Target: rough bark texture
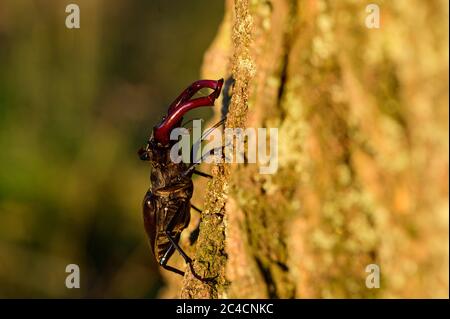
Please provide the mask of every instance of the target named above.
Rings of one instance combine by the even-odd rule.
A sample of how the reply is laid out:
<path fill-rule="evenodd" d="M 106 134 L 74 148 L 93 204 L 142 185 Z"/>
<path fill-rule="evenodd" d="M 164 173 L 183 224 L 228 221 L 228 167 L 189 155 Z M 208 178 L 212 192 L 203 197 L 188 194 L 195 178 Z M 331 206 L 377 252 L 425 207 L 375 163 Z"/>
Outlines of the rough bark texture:
<path fill-rule="evenodd" d="M 367 3 L 359 1 L 229 0 L 226 4 L 226 13 L 216 38 L 205 56 L 203 74 L 205 78 L 227 77 L 222 104 L 229 109 L 227 127 L 277 127 L 279 131 L 279 168 L 275 175 L 260 175 L 256 165 L 216 165 L 213 170 L 214 179 L 208 183 L 198 239 L 191 248 L 185 235 L 182 241 L 195 260 L 195 270 L 206 277 L 216 277 L 210 282 L 200 282 L 188 272 L 183 281 L 171 278 L 162 296 L 180 296 L 184 298 L 216 298 L 405 297 L 448 297 L 448 1 L 378 1 L 381 11 L 381 29 L 367 29 L 364 23 Z M 381 267 L 381 289 L 366 289 L 366 266 L 373 263 Z"/>

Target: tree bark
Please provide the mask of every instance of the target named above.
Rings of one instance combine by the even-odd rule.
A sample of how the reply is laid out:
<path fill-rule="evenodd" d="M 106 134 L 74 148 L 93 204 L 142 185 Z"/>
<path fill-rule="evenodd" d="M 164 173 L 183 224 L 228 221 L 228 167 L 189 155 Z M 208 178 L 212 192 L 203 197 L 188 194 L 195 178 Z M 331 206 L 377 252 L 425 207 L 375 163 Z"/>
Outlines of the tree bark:
<path fill-rule="evenodd" d="M 278 171 L 272 175 L 260 175 L 255 164 L 217 164 L 212 171 L 215 178 L 208 183 L 198 239 L 192 248 L 184 235 L 183 244 L 195 259 L 194 268 L 202 276 L 215 278 L 210 281 L 198 281 L 188 270 L 183 281 L 171 278 L 163 296 L 172 296 L 179 290 L 181 298 L 283 298 L 448 297 L 448 2 L 444 0 L 428 1 L 380 1 L 381 25 L 379 29 L 368 29 L 365 24 L 367 3 L 358 1 L 228 0 L 224 19 L 216 37 L 205 57 L 202 73 L 205 78 L 227 77 L 221 106 L 228 109 L 226 127 L 278 127 Z M 366 287 L 366 267 L 376 263 L 381 269 L 381 288 L 372 290 Z M 221 110 L 217 109 L 216 121 L 221 115 Z"/>

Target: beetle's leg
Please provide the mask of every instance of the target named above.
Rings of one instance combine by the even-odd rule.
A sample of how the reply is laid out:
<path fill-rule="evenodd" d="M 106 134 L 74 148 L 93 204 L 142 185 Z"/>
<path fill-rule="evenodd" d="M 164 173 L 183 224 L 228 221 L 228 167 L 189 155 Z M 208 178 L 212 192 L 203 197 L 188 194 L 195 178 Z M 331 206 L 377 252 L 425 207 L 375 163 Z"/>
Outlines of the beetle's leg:
<path fill-rule="evenodd" d="M 194 150 L 196 151 L 198 150 L 201 143 L 217 128 L 224 124 L 226 120 L 226 118 L 223 118 L 218 122 L 208 129 L 203 133 L 199 140 L 194 143 L 191 149 L 190 159 L 193 164 L 194 162 Z"/>
<path fill-rule="evenodd" d="M 163 268 L 167 270 L 175 273 L 179 275 L 184 276 L 185 274 L 184 272 L 174 267 L 170 266 L 166 264 L 167 265 L 161 265 Z"/>
<path fill-rule="evenodd" d="M 203 210 L 201 210 L 195 206 L 191 203 L 190 205 L 191 207 L 192 208 L 196 211 L 200 213 L 201 215 L 202 211 Z"/>
<path fill-rule="evenodd" d="M 169 231 L 166 230 L 166 235 L 174 248 L 177 250 L 186 262 L 186 263 L 190 263 L 191 261 L 191 260 L 187 255 L 175 241 L 170 234 Z"/>
<path fill-rule="evenodd" d="M 174 267 L 167 265 L 168 262 L 170 258 L 171 253 L 173 252 L 174 248 L 173 244 L 172 243 L 164 255 L 161 259 L 159 263 L 160 266 L 169 271 L 173 272 L 182 276 L 184 276 L 185 273 L 182 271 Z"/>
<path fill-rule="evenodd" d="M 202 156 L 201 160 L 197 162 L 191 163 L 189 167 L 182 173 L 184 177 L 188 175 L 194 171 L 195 171 L 195 167 L 202 163 L 204 159 L 208 157 L 209 156 L 214 155 L 212 154 L 211 153 L 216 153 L 214 152 L 220 149 L 223 150 L 224 147 L 223 146 L 211 150 L 210 149 L 210 154 L 204 154 L 206 155 Z"/>
<path fill-rule="evenodd" d="M 171 243 L 180 254 L 185 260 L 185 262 L 189 265 L 191 272 L 195 278 L 199 279 L 197 280 L 206 281 L 213 280 L 218 276 L 214 276 L 213 278 L 203 278 L 196 273 L 193 267 L 192 261 L 182 249 L 175 241 L 171 236 L 169 232 L 169 231 L 166 230 L 166 235 Z"/>
<path fill-rule="evenodd" d="M 224 124 L 227 118 L 225 118 L 227 117 L 223 118 L 219 121 L 216 123 L 203 134 L 202 135 L 201 140 L 203 140 L 217 128 Z"/>
<path fill-rule="evenodd" d="M 212 175 L 199 171 L 195 169 L 194 168 L 193 173 L 203 177 L 210 178 L 212 178 Z"/>
<path fill-rule="evenodd" d="M 222 119 L 207 130 L 203 133 L 199 140 L 194 143 L 191 149 L 191 161 L 193 161 L 194 155 L 194 150 L 198 150 L 199 146 L 201 143 L 203 141 L 217 128 L 224 124 L 226 120 L 226 118 L 224 118 Z"/>
<path fill-rule="evenodd" d="M 174 246 L 171 244 L 159 262 L 160 266 L 163 266 L 167 264 L 174 249 Z"/>

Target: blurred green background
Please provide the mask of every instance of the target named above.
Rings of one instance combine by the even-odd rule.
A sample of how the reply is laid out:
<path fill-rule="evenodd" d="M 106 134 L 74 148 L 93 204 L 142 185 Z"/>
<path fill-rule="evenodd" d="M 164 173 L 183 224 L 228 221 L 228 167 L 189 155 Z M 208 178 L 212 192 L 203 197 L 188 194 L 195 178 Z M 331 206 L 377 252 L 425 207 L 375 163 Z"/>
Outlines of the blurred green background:
<path fill-rule="evenodd" d="M 223 14 L 223 1 L 101 0 L 0 0 L 0 297 L 155 297 L 164 283 L 148 246 L 142 224 L 141 201 L 149 185 L 149 166 L 138 160 L 136 151 L 146 140 L 154 124 L 158 122 L 172 100 L 189 84 L 198 78 L 203 54 L 213 39 Z M 65 266 L 72 263 L 79 264 L 81 271 L 81 289 L 65 288 Z M 71 3 L 79 4 L 81 12 L 81 29 L 67 29 L 65 7 Z"/>

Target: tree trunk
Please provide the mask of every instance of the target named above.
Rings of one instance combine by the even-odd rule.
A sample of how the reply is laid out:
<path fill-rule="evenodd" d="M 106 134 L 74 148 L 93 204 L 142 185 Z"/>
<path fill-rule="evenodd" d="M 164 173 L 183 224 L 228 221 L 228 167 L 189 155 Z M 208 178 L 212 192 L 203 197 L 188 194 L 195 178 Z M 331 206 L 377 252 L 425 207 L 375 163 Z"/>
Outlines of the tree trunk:
<path fill-rule="evenodd" d="M 256 164 L 218 164 L 212 169 L 214 179 L 208 183 L 198 238 L 193 247 L 189 247 L 188 234 L 182 238 L 182 243 L 193 257 L 195 271 L 212 281 L 198 281 L 188 270 L 184 280 L 170 277 L 168 286 L 161 296 L 173 296 L 179 288 L 183 298 L 304 298 L 327 297 L 336 298 L 357 297 L 448 297 L 448 2 L 444 0 L 428 1 L 379 1 L 381 20 L 379 29 L 368 29 L 365 24 L 367 3 L 358 1 L 235 0 L 226 2 L 226 14 L 214 42 L 206 54 L 202 71 L 204 78 L 226 78 L 222 104 L 228 108 L 226 127 L 278 127 L 278 171 L 271 175 L 260 175 Z M 366 267 L 370 264 L 379 265 L 381 273 L 380 289 L 366 288 Z M 217 106 L 217 121 L 221 111 Z"/>

